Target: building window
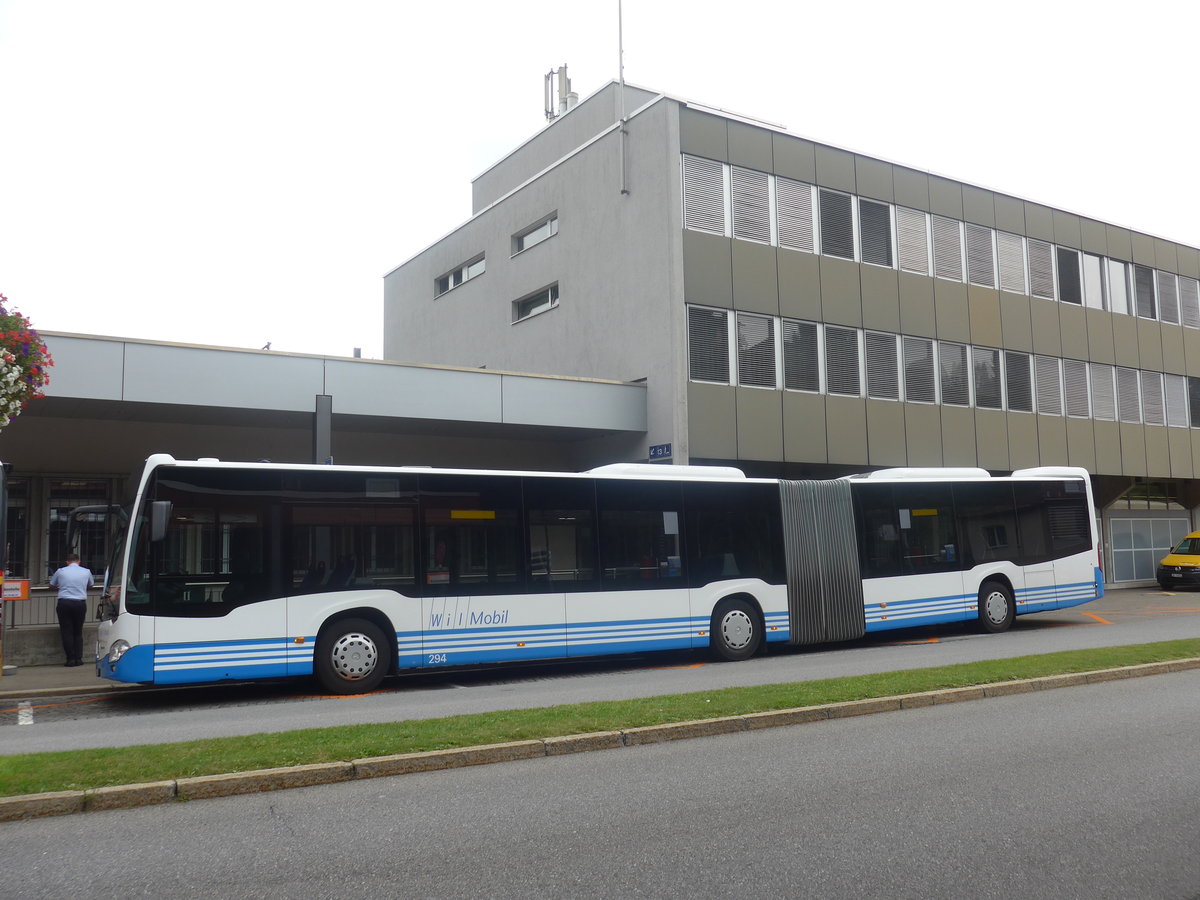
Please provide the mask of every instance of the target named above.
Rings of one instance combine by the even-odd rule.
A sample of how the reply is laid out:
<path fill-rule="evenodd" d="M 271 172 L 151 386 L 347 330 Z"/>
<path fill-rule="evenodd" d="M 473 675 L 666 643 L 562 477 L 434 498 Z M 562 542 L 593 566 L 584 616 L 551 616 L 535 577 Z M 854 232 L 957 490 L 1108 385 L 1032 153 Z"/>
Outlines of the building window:
<path fill-rule="evenodd" d="M 1089 402 L 1087 363 L 1083 361 L 1071 359 L 1063 359 L 1063 379 L 1064 383 L 1067 415 L 1071 417 L 1088 418 L 1091 413 Z"/>
<path fill-rule="evenodd" d="M 1109 308 L 1111 312 L 1126 315 L 1130 314 L 1128 278 L 1128 267 L 1125 262 L 1109 259 L 1107 263 L 1107 282 L 1109 301 Z"/>
<path fill-rule="evenodd" d="M 928 217 L 926 213 L 905 208 L 896 207 L 899 243 L 899 263 L 902 270 L 925 275 L 929 275 L 929 248 Z"/>
<path fill-rule="evenodd" d="M 1165 418 L 1163 383 L 1163 373 L 1144 371 L 1140 371 L 1140 376 L 1144 423 L 1148 425 L 1165 425 Z"/>
<path fill-rule="evenodd" d="M 1005 377 L 1007 396 L 1007 408 L 1012 411 L 1033 412 L 1033 393 L 1030 360 L 1029 354 L 1013 351 L 1005 351 Z"/>
<path fill-rule="evenodd" d="M 992 409 L 1002 409 L 1002 394 L 999 350 L 985 347 L 972 347 L 972 365 L 975 389 L 975 404 L 977 408 Z"/>
<path fill-rule="evenodd" d="M 1053 273 L 1053 249 L 1050 244 L 1030 239 L 1027 242 L 1030 292 L 1032 296 L 1048 299 L 1055 299 L 1055 289 Z"/>
<path fill-rule="evenodd" d="M 1035 356 L 1036 396 L 1037 413 L 1045 415 L 1062 416 L 1062 394 L 1060 364 L 1060 359 L 1053 357 L 1039 356 Z"/>
<path fill-rule="evenodd" d="M 992 229 L 969 223 L 965 225 L 968 282 L 972 284 L 991 288 L 996 287 Z"/>
<path fill-rule="evenodd" d="M 819 216 L 822 254 L 850 260 L 855 259 L 854 244 L 853 209 L 850 195 L 822 189 L 819 192 Z"/>
<path fill-rule="evenodd" d="M 786 389 L 816 392 L 820 391 L 820 367 L 818 327 L 815 323 L 785 320 L 782 322 L 785 385 Z"/>
<path fill-rule="evenodd" d="M 776 200 L 778 239 L 779 246 L 810 253 L 814 252 L 813 209 L 812 186 L 780 177 L 776 177 Z"/>
<path fill-rule="evenodd" d="M 728 384 L 730 380 L 728 311 L 724 310 L 688 306 L 689 362 L 690 378 L 695 381 Z"/>
<path fill-rule="evenodd" d="M 966 406 L 970 405 L 969 378 L 967 364 L 967 345 L 939 341 L 938 348 L 941 394 L 943 404 Z"/>
<path fill-rule="evenodd" d="M 1000 231 L 997 235 L 997 251 L 999 270 L 1000 289 L 1012 293 L 1027 294 L 1025 248 L 1024 238 Z"/>
<path fill-rule="evenodd" d="M 1194 328 L 1200 328 L 1200 285 L 1195 278 L 1181 277 L 1179 281 L 1181 312 L 1181 320 L 1183 325 Z"/>
<path fill-rule="evenodd" d="M 1155 291 L 1154 270 L 1145 266 L 1133 265 L 1134 280 L 1134 293 L 1137 316 L 1150 319 L 1157 319 L 1157 313 Z"/>
<path fill-rule="evenodd" d="M 684 227 L 722 235 L 726 235 L 726 203 L 725 168 L 722 163 L 698 157 L 683 155 L 683 183 Z"/>
<path fill-rule="evenodd" d="M 860 244 L 863 262 L 891 268 L 893 264 L 893 256 L 891 211 L 888 204 L 860 198 L 859 203 Z"/>
<path fill-rule="evenodd" d="M 559 298 L 559 285 L 554 284 L 513 302 L 513 323 L 518 322 L 540 313 L 558 306 Z"/>
<path fill-rule="evenodd" d="M 435 296 L 440 296 L 463 283 L 484 273 L 485 269 L 485 257 L 481 254 L 476 258 L 435 279 Z"/>
<path fill-rule="evenodd" d="M 1113 368 L 1105 364 L 1090 363 L 1089 368 L 1089 378 L 1091 390 L 1093 418 L 1104 421 L 1116 421 L 1117 413 Z"/>
<path fill-rule="evenodd" d="M 1200 377 L 1187 376 L 1188 403 L 1190 424 L 1192 428 L 1200 428 Z"/>
<path fill-rule="evenodd" d="M 1157 274 L 1157 280 L 1159 303 L 1159 317 L 1163 323 L 1180 324 L 1178 282 L 1174 274 L 1159 270 Z"/>
<path fill-rule="evenodd" d="M 1104 300 L 1103 269 L 1103 261 L 1101 257 L 1084 253 L 1083 258 L 1083 297 L 1085 305 L 1091 308 L 1100 309 L 1106 308 Z"/>
<path fill-rule="evenodd" d="M 865 332 L 866 373 L 867 377 L 867 395 L 872 398 L 899 400 L 899 388 L 897 338 L 896 334 Z"/>
<path fill-rule="evenodd" d="M 963 282 L 962 249 L 962 231 L 961 222 L 935 215 L 930 217 L 932 222 L 934 271 L 935 277 L 956 281 Z"/>
<path fill-rule="evenodd" d="M 557 214 L 552 215 L 533 226 L 519 233 L 513 237 L 513 256 L 538 244 L 543 242 L 558 233 Z"/>
<path fill-rule="evenodd" d="M 742 385 L 775 389 L 776 385 L 775 320 L 771 317 L 737 313 L 737 323 L 738 384 Z"/>
<path fill-rule="evenodd" d="M 826 325 L 825 330 L 826 381 L 828 393 L 852 396 L 861 396 L 861 383 L 858 336 L 857 330 Z"/>
<path fill-rule="evenodd" d="M 1116 371 L 1118 415 L 1121 422 L 1128 423 L 1141 423 L 1141 404 L 1139 390 L 1137 370 L 1125 367 L 1117 367 Z"/>
<path fill-rule="evenodd" d="M 733 237 L 765 243 L 771 243 L 769 188 L 769 179 L 765 173 L 732 166 L 731 173 L 731 189 Z"/>
<path fill-rule="evenodd" d="M 929 403 L 936 403 L 936 387 L 933 340 L 924 338 L 905 336 L 903 340 L 903 349 L 905 384 L 905 399 L 910 402 Z"/>
<path fill-rule="evenodd" d="M 1082 304 L 1082 294 L 1079 253 L 1069 248 L 1057 247 L 1058 298 L 1063 302 Z"/>
<path fill-rule="evenodd" d="M 1188 427 L 1187 385 L 1185 376 L 1179 375 L 1168 374 L 1164 375 L 1165 383 L 1166 411 L 1167 425 L 1174 427 Z"/>

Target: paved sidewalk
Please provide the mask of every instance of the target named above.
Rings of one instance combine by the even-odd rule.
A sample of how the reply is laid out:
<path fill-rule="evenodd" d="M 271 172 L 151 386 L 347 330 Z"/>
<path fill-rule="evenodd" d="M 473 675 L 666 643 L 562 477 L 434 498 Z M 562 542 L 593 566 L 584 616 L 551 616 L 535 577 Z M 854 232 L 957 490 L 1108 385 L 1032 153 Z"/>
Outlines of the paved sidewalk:
<path fill-rule="evenodd" d="M 7 667 L 0 679 L 0 699 L 18 697 L 41 696 L 53 694 L 97 693 L 114 689 L 128 689 L 137 687 L 106 680 L 97 676 L 93 665 L 86 662 L 82 666 L 70 667 L 59 665 Z"/>

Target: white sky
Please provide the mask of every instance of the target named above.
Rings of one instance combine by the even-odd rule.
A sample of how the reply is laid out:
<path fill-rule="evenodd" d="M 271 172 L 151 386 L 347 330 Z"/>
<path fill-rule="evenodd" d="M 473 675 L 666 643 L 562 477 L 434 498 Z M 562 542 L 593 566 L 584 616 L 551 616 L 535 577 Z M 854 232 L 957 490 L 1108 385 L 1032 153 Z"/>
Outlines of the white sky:
<path fill-rule="evenodd" d="M 470 179 L 544 125 L 542 75 L 565 62 L 581 99 L 618 74 L 617 0 L 442 0 L 438 3 L 278 0 L 0 0 L 0 290 L 41 329 L 305 352 L 382 356 L 382 275 L 469 218 Z M 1193 48 L 1200 42 L 1200 3 L 1012 1 L 988 6 L 920 0 L 826 4 L 753 0 L 624 0 L 625 75 L 629 82 L 783 125 L 797 134 L 1200 246 L 1200 170 L 1196 158 L 1200 99 Z"/>

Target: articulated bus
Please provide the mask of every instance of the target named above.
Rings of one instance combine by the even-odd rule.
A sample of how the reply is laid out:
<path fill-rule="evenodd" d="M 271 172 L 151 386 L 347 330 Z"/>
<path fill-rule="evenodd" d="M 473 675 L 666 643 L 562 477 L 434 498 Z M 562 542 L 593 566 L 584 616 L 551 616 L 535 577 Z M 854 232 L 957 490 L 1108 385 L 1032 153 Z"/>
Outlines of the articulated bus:
<path fill-rule="evenodd" d="M 749 478 L 734 468 L 616 464 L 577 474 L 186 461 L 156 454 L 136 477 L 124 535 L 108 570 L 95 664 L 102 678 L 166 685 L 313 675 L 331 693 L 372 691 L 388 673 L 449 666 L 704 648 L 725 661 L 749 658 L 769 643 L 801 645 L 847 640 L 886 629 L 974 620 L 986 632 L 1003 632 L 1017 615 L 1080 605 L 1103 594 L 1090 480 L 1083 468 L 1035 468 L 996 478 L 981 469 L 891 469 L 824 482 Z"/>

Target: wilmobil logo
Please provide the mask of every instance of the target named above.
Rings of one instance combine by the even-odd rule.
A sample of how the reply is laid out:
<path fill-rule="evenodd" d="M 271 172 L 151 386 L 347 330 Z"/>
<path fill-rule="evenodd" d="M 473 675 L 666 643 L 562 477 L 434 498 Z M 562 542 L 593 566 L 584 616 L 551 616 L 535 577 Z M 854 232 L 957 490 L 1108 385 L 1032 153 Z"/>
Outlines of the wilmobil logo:
<path fill-rule="evenodd" d="M 493 608 L 478 610 L 471 610 L 469 600 L 458 601 L 451 598 L 440 602 L 430 608 L 425 630 L 445 630 L 506 625 L 509 620 L 510 610 Z"/>

